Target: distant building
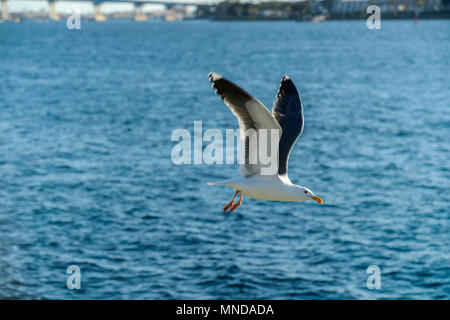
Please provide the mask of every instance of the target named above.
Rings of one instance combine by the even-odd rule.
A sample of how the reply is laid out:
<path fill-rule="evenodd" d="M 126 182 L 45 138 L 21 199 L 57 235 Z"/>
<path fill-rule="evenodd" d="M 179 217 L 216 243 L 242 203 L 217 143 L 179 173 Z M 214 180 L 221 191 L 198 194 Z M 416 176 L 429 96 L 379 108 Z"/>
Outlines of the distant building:
<path fill-rule="evenodd" d="M 328 11 L 324 6 L 322 2 L 322 1 L 320 2 L 312 2 L 309 9 L 311 14 L 314 16 L 319 15 L 327 15 L 328 13 Z"/>
<path fill-rule="evenodd" d="M 288 13 L 282 10 L 270 9 L 264 9 L 259 12 L 259 15 L 266 18 L 279 19 L 287 19 L 288 17 Z"/>

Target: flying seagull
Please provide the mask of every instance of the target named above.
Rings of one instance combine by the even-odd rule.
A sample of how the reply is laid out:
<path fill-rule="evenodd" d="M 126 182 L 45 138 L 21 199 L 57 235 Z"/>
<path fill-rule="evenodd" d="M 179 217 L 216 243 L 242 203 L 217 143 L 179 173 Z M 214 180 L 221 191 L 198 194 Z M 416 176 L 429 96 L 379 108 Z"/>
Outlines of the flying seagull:
<path fill-rule="evenodd" d="M 217 73 L 211 72 L 209 76 L 212 86 L 237 118 L 239 123 L 241 143 L 245 143 L 245 162 L 239 167 L 242 175 L 219 182 L 209 183 L 209 185 L 222 185 L 231 187 L 236 190 L 232 200 L 224 208 L 224 213 L 230 208 L 230 213 L 242 204 L 243 195 L 253 198 L 265 200 L 298 202 L 313 200 L 323 204 L 322 199 L 305 187 L 292 184 L 288 176 L 288 161 L 291 150 L 303 130 L 303 107 L 297 90 L 291 79 L 286 74 L 282 79 L 271 113 L 263 104 L 238 86 L 227 80 Z M 273 174 L 261 174 L 261 170 L 264 166 L 259 159 L 253 163 L 249 160 L 256 154 L 257 150 L 249 144 L 251 140 L 244 132 L 251 132 L 251 128 L 256 135 L 264 128 L 266 133 L 271 130 L 279 130 L 278 150 L 270 150 L 274 152 L 278 151 L 278 170 Z M 240 199 L 234 204 L 234 200 L 240 192 Z M 270 148 L 270 139 L 267 139 L 268 149 Z"/>

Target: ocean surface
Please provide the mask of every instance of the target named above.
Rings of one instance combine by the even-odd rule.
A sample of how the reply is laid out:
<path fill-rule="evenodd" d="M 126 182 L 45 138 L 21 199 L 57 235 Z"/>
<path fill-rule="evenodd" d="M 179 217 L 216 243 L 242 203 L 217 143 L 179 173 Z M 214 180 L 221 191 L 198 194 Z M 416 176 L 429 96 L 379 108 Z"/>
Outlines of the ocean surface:
<path fill-rule="evenodd" d="M 367 30 L 365 20 L 316 23 L 280 22 L 224 22 L 200 21 L 135 23 L 130 21 L 82 22 L 80 30 L 67 30 L 65 22 L 0 23 L 0 298 L 39 299 L 450 299 L 450 67 L 450 20 L 383 21 L 381 30 Z M 221 210 L 235 192 L 227 187 L 210 187 L 206 183 L 238 175 L 238 165 L 175 165 L 171 159 L 173 130 L 181 127 L 193 133 L 194 121 L 202 121 L 203 130 L 237 128 L 235 118 L 210 87 L 207 76 L 210 71 L 218 72 L 245 88 L 270 108 L 282 76 L 287 73 L 298 87 L 304 106 L 305 128 L 291 155 L 289 173 L 292 182 L 306 186 L 324 199 L 324 206 L 312 201 L 304 203 L 267 202 L 244 197 L 243 205 L 230 215 Z M 69 290 L 66 285 L 69 265 L 78 265 L 81 271 L 81 290 Z M 370 290 L 366 284 L 370 264 L 381 268 L 381 288 Z"/>

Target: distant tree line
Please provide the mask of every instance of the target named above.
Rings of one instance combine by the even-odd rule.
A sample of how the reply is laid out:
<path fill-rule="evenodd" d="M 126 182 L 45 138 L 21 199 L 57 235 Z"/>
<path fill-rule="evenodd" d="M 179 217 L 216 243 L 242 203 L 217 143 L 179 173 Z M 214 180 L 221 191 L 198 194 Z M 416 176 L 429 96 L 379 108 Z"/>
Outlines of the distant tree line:
<path fill-rule="evenodd" d="M 211 18 L 221 20 L 248 20 L 271 19 L 292 19 L 301 20 L 310 15 L 311 0 L 305 0 L 307 1 L 295 2 L 280 2 L 276 1 L 268 2 L 264 2 L 256 4 L 248 3 L 242 3 L 234 1 L 224 1 L 215 6 L 202 5 L 197 8 L 197 18 Z M 331 2 L 333 0 L 326 0 Z"/>
<path fill-rule="evenodd" d="M 309 20 L 322 17 L 327 19 L 358 18 L 363 18 L 367 16 L 366 7 L 357 12 L 354 9 L 350 8 L 353 3 L 347 2 L 343 2 L 346 6 L 345 13 L 340 12 L 336 12 L 332 9 L 335 0 L 310 0 L 286 2 L 275 1 L 256 3 L 242 3 L 238 1 L 226 0 L 214 6 L 202 5 L 197 8 L 196 17 L 198 18 L 222 20 Z M 441 5 L 439 10 L 429 10 L 429 5 L 419 15 L 424 18 L 450 18 L 450 0 L 441 0 Z M 390 6 L 391 10 L 383 13 L 385 17 L 398 18 L 407 18 L 413 15 L 410 11 L 399 12 L 396 8 L 405 0 L 390 0 Z M 418 8 L 424 8 L 424 3 L 425 5 L 433 0 L 416 0 Z M 380 0 L 370 0 L 369 3 L 374 4 L 379 4 Z"/>

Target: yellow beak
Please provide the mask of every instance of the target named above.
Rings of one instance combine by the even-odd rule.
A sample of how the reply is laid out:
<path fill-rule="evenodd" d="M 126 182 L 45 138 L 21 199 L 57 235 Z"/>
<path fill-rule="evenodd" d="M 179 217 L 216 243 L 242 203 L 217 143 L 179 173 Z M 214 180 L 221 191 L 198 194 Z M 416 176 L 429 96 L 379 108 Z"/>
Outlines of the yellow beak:
<path fill-rule="evenodd" d="M 318 196 L 314 196 L 311 198 L 321 204 L 323 204 L 323 200 L 319 197 Z"/>

